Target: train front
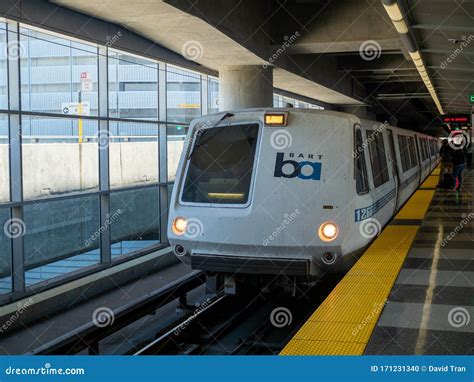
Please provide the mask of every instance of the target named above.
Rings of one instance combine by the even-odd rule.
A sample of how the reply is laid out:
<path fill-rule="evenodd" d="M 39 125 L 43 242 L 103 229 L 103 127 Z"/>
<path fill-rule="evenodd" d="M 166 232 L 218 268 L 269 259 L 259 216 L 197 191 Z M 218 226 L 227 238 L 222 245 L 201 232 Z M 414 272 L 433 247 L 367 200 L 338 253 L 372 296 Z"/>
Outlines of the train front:
<path fill-rule="evenodd" d="M 347 197 L 343 181 L 349 177 L 339 162 L 344 161 L 341 146 L 350 131 L 348 119 L 330 112 L 306 111 L 291 109 L 253 109 L 212 115 L 194 120 L 189 129 L 180 161 L 171 199 L 168 236 L 175 253 L 194 268 L 229 275 L 281 275 L 305 278 L 318 275 L 325 266 L 331 266 L 343 252 L 343 234 L 347 215 L 345 211 Z"/>

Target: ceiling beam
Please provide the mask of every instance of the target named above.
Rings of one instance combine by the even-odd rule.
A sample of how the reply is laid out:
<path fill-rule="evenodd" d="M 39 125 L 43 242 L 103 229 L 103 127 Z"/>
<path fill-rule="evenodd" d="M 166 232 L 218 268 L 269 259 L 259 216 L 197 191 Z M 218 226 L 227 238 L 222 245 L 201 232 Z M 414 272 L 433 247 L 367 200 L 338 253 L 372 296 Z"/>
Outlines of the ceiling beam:
<path fill-rule="evenodd" d="M 439 24 L 415 24 L 411 26 L 411 27 L 415 29 L 434 30 L 439 30 L 457 32 L 474 32 L 474 27 L 469 26 L 465 24 L 464 25 L 461 23 L 457 25 L 449 25 L 443 24 L 443 20 L 441 18 Z"/>

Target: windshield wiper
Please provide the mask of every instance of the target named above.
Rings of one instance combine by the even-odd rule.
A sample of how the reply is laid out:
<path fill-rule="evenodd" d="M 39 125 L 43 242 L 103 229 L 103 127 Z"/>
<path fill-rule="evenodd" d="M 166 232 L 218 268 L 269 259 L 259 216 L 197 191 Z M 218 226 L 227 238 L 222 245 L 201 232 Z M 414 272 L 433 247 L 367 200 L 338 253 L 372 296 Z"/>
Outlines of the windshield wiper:
<path fill-rule="evenodd" d="M 203 141 L 200 140 L 200 141 L 196 143 L 191 151 L 187 157 L 187 160 L 189 160 L 192 156 L 196 149 L 197 148 L 201 146 L 207 142 L 212 138 L 212 134 L 210 137 Z M 228 117 L 230 117 L 234 115 L 231 113 L 225 113 L 213 126 L 208 129 L 211 129 L 217 127 L 222 121 Z"/>

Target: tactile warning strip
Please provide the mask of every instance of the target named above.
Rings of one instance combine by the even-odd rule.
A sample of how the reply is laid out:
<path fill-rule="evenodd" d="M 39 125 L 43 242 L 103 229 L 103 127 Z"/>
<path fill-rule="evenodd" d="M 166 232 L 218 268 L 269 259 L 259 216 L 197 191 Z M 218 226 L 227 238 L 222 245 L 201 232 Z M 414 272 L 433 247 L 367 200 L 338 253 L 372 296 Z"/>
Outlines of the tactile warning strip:
<path fill-rule="evenodd" d="M 436 186 L 438 183 L 438 179 L 439 179 L 438 175 L 429 175 L 423 183 L 420 188 L 423 189 L 431 189 L 436 188 Z"/>
<path fill-rule="evenodd" d="M 406 256 L 418 231 L 418 226 L 387 226 L 365 253 L 300 329 L 282 351 L 280 355 L 303 355 L 340 354 L 353 355 L 362 354 Z"/>
<path fill-rule="evenodd" d="M 416 191 L 413 195 L 408 201 L 402 208 L 395 217 L 395 219 L 422 219 L 426 213 L 431 202 L 431 200 L 436 190 L 425 190 L 421 189 Z"/>

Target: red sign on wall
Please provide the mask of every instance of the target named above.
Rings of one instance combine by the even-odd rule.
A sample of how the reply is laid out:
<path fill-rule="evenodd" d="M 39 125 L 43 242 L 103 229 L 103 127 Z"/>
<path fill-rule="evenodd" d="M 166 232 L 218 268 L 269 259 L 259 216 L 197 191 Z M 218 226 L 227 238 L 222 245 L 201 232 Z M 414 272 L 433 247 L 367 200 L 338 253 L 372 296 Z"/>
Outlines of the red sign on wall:
<path fill-rule="evenodd" d="M 444 124 L 451 124 L 467 126 L 471 126 L 471 116 L 467 114 L 450 114 L 448 115 L 442 115 L 441 118 Z"/>

